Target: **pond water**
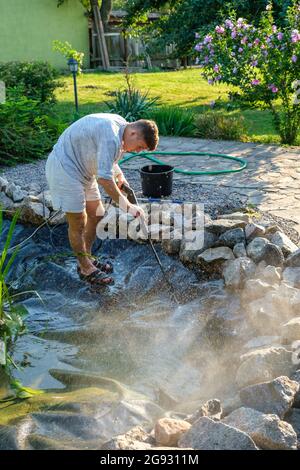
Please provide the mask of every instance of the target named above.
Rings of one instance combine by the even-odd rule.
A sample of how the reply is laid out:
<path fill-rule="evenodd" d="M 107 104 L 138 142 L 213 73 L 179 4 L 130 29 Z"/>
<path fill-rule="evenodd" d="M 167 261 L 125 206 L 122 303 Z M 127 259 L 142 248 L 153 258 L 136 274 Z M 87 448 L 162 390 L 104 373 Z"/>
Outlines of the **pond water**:
<path fill-rule="evenodd" d="M 179 306 L 172 301 L 149 245 L 123 240 L 99 241 L 96 252 L 113 261 L 115 285 L 93 293 L 77 276 L 75 259 L 70 255 L 66 226 L 59 226 L 49 232 L 46 226 L 21 247 L 8 278 L 19 291 L 37 290 L 42 300 L 31 294 L 26 296 L 22 302 L 28 310 L 27 333 L 19 338 L 14 348 L 14 359 L 24 366 L 15 375 L 25 385 L 46 390 L 44 394 L 0 409 L 0 448 L 36 449 L 41 448 L 99 448 L 103 442 L 118 433 L 126 431 L 136 424 L 147 423 L 151 425 L 152 420 L 171 410 L 174 415 L 193 412 L 209 398 L 224 398 L 234 392 L 234 371 L 232 365 L 241 340 L 240 334 L 243 328 L 240 300 L 238 296 L 225 290 L 222 280 L 204 280 L 196 273 L 186 267 L 177 259 L 164 254 L 157 244 L 157 250 L 181 301 Z M 16 229 L 13 244 L 17 244 L 31 234 L 33 229 L 19 225 Z"/>

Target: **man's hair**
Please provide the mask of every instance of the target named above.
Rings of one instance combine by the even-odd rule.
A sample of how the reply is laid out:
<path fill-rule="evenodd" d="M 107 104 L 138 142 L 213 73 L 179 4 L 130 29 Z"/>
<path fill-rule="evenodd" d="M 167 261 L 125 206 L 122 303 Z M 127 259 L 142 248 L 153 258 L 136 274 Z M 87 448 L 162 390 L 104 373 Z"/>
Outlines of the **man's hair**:
<path fill-rule="evenodd" d="M 134 125 L 147 145 L 148 149 L 152 151 L 155 150 L 158 144 L 159 138 L 159 133 L 158 128 L 155 122 L 151 120 L 140 119 L 140 120 L 134 122 Z"/>

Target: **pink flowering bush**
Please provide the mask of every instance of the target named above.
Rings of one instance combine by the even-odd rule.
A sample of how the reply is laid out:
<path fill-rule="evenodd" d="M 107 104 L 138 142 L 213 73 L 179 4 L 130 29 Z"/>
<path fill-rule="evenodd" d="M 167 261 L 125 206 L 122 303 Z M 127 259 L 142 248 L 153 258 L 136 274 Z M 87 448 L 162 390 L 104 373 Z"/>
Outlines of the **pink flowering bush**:
<path fill-rule="evenodd" d="M 258 28 L 248 23 L 245 19 L 232 16 L 221 25 L 216 26 L 215 30 L 203 37 L 201 41 L 196 44 L 195 49 L 199 54 L 197 62 L 203 69 L 203 75 L 211 85 L 220 82 L 240 87 L 245 100 L 257 106 L 270 108 L 272 112 L 276 129 L 280 136 L 283 143 L 292 144 L 296 142 L 300 121 L 300 107 L 296 95 L 296 89 L 300 87 L 300 43 L 300 1 L 296 0 L 288 10 L 285 27 L 279 29 L 274 23 L 271 3 L 262 15 Z M 281 108 L 278 104 L 282 104 Z"/>

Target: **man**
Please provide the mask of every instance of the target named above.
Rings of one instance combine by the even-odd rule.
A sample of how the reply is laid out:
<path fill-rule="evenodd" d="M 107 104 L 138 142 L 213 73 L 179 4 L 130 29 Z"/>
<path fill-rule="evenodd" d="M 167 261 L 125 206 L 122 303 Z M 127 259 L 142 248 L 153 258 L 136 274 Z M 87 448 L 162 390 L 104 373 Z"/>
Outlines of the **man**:
<path fill-rule="evenodd" d="M 96 226 L 103 216 L 105 211 L 101 199 L 98 184 L 102 186 L 108 195 L 125 210 L 135 217 L 144 217 L 143 210 L 138 206 L 131 204 L 120 190 L 123 183 L 128 184 L 117 162 L 124 152 L 139 152 L 143 150 L 155 150 L 158 143 L 158 130 L 156 125 L 153 121 L 141 120 L 131 123 L 116 114 L 100 113 L 85 116 L 74 123 L 63 132 L 48 158 L 46 165 L 46 174 L 51 194 L 54 209 L 60 209 L 65 212 L 68 224 L 68 232 L 70 244 L 78 259 L 78 271 L 81 278 L 93 284 L 106 286 L 113 283 L 113 278 L 107 275 L 112 271 L 112 265 L 108 263 L 101 263 L 91 257 L 92 247 L 96 237 Z"/>

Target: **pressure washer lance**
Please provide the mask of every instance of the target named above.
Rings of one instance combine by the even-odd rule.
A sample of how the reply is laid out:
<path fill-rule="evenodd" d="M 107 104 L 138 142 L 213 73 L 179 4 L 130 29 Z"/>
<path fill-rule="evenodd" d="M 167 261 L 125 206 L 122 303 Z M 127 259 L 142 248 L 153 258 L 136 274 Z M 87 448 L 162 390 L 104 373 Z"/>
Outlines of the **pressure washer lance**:
<path fill-rule="evenodd" d="M 158 263 L 162 273 L 165 281 L 169 288 L 171 294 L 174 299 L 179 306 L 179 301 L 177 298 L 174 287 L 173 286 L 169 280 L 167 274 L 164 269 L 152 241 L 150 233 L 143 217 L 141 217 L 141 222 L 142 230 L 146 233 L 152 250 Z M 138 205 L 138 202 L 135 194 L 132 188 L 127 185 L 123 183 L 121 189 L 126 195 L 129 202 L 133 204 Z"/>

